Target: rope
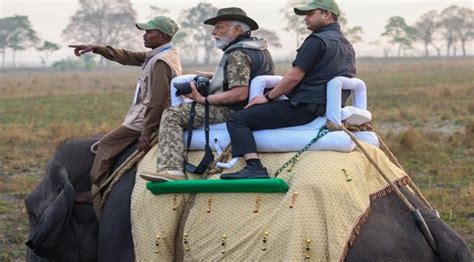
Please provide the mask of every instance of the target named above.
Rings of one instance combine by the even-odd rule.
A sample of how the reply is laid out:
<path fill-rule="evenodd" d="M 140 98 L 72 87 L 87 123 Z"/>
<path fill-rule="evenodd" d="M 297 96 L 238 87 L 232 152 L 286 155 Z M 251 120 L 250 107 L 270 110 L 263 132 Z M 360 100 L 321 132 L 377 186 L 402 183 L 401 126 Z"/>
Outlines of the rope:
<path fill-rule="evenodd" d="M 116 169 L 114 171 L 97 189 L 91 196 L 92 199 L 99 198 L 92 202 L 99 205 L 96 209 L 96 214 L 101 211 L 113 187 L 127 171 L 133 167 L 147 152 L 136 150 Z M 158 141 L 158 135 L 154 134 L 150 143 L 150 147 L 153 147 Z M 107 188 L 103 195 L 99 194 L 106 186 Z"/>
<path fill-rule="evenodd" d="M 356 137 L 343 125 L 337 127 L 333 122 L 328 121 L 327 127 L 334 130 L 343 130 L 352 140 L 356 144 L 359 149 L 366 157 L 372 165 L 376 168 L 378 172 L 391 187 L 402 202 L 412 213 L 414 216 L 415 220 L 419 227 L 423 235 L 424 235 L 430 246 L 435 252 L 435 253 L 439 254 L 438 247 L 436 242 L 431 232 L 422 215 L 419 210 L 414 207 L 402 193 L 399 189 L 386 175 L 370 156 L 367 152 L 362 146 Z M 394 158 L 397 163 L 401 166 L 395 158 Z M 407 175 L 408 179 L 410 177 Z"/>
<path fill-rule="evenodd" d="M 376 133 L 377 137 L 378 138 L 380 143 L 380 147 L 382 150 L 395 165 L 406 173 L 408 174 L 401 164 L 400 164 L 398 160 L 389 148 L 385 141 L 384 140 L 380 135 Z M 423 195 L 420 190 L 415 184 L 409 175 L 408 178 L 409 187 L 413 189 L 415 193 L 422 201 L 427 207 L 436 212 L 437 212 L 429 203 L 425 197 Z"/>
<path fill-rule="evenodd" d="M 183 239 L 184 227 L 191 210 L 194 205 L 197 193 L 192 193 L 186 201 L 185 201 L 182 214 L 178 221 L 177 231 L 175 241 L 177 243 L 183 243 Z M 216 157 L 207 170 L 202 175 L 203 179 L 207 179 L 208 176 L 213 169 L 215 169 L 216 164 L 226 157 L 230 156 L 231 148 L 231 144 L 229 143 L 224 150 L 223 153 Z M 183 261 L 184 254 L 183 251 L 183 244 L 176 244 L 175 247 L 175 261 Z"/>
<path fill-rule="evenodd" d="M 378 165 L 363 147 L 358 140 L 347 128 L 342 125 L 341 124 L 340 129 L 340 130 L 344 131 L 352 140 L 355 143 L 359 149 L 376 169 L 378 172 L 384 179 L 393 189 L 394 191 L 401 200 L 407 207 L 410 211 L 414 212 L 416 210 L 414 207 L 408 200 L 401 192 L 397 186 L 392 182 Z M 330 122 L 328 122 L 328 128 L 330 125 L 330 129 L 338 129 L 335 125 Z"/>
<path fill-rule="evenodd" d="M 203 174 L 203 178 L 205 179 L 207 178 L 209 174 L 219 173 L 221 169 L 217 168 L 216 165 L 217 163 L 222 161 L 224 158 L 228 158 L 230 156 L 231 152 L 231 143 L 229 143 L 225 148 L 223 152 L 218 156 L 216 157 L 209 167 Z"/>
<path fill-rule="evenodd" d="M 90 150 L 93 154 L 96 154 L 98 150 L 98 146 L 100 142 L 100 140 L 91 145 Z"/>
<path fill-rule="evenodd" d="M 407 174 L 408 173 L 403 167 L 395 156 L 390 149 L 382 137 L 374 130 L 373 126 L 369 123 L 365 123 L 359 126 L 351 125 L 347 125 L 344 121 L 343 123 L 344 127 L 351 131 L 371 131 L 375 133 L 379 141 L 380 145 L 380 149 L 386 154 L 390 161 Z M 413 181 L 410 176 L 407 175 L 408 185 L 415 193 L 426 206 L 437 213 L 437 211 L 430 205 L 428 201 L 421 192 L 420 190 Z M 332 122 L 328 121 L 327 126 L 330 130 L 338 130 L 341 129 Z"/>

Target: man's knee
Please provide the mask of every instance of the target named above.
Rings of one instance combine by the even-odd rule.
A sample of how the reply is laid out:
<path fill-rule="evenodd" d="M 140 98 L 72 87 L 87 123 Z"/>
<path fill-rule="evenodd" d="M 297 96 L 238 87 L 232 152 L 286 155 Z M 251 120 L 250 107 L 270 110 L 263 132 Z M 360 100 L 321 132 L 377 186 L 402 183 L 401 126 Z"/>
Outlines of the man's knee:
<path fill-rule="evenodd" d="M 246 125 L 246 122 L 247 118 L 245 112 L 245 110 L 241 110 L 234 113 L 230 116 L 226 123 L 226 125 L 228 129 L 237 127 L 241 126 Z"/>
<path fill-rule="evenodd" d="M 118 132 L 117 129 L 114 129 L 106 134 L 100 139 L 99 144 L 99 148 L 101 147 L 105 147 L 110 144 L 114 143 L 116 140 L 116 133 Z"/>
<path fill-rule="evenodd" d="M 189 114 L 190 108 L 190 104 L 188 103 L 186 104 L 182 104 L 178 106 L 172 107 L 167 108 L 163 113 L 161 123 L 166 123 L 180 121 L 180 119 L 184 116 L 188 116 Z"/>
<path fill-rule="evenodd" d="M 178 108 L 176 107 L 170 107 L 166 109 L 165 110 L 162 114 L 162 120 L 168 120 L 174 118 L 178 113 Z"/>

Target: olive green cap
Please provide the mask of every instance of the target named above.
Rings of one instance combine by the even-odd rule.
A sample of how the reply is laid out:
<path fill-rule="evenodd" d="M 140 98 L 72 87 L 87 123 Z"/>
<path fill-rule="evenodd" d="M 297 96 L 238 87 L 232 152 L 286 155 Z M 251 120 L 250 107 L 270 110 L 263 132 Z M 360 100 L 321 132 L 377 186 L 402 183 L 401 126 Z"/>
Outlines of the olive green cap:
<path fill-rule="evenodd" d="M 339 16 L 340 12 L 340 10 L 337 4 L 334 0 L 311 0 L 304 6 L 296 7 L 294 8 L 294 12 L 298 15 L 306 15 L 307 12 L 312 10 L 319 9 L 325 10 L 330 12 L 336 15 L 337 16 Z"/>
<path fill-rule="evenodd" d="M 141 30 L 158 30 L 172 37 L 174 36 L 174 35 L 178 30 L 179 29 L 177 24 L 171 18 L 163 16 L 157 16 L 145 23 L 136 23 L 136 27 Z"/>
<path fill-rule="evenodd" d="M 247 16 L 246 12 L 240 8 L 236 7 L 227 7 L 229 8 L 225 8 L 219 9 L 216 16 L 211 18 L 204 21 L 204 24 L 213 25 L 219 21 L 225 20 L 230 21 L 237 21 L 242 22 L 250 27 L 251 30 L 255 30 L 259 28 L 258 24 L 251 18 Z"/>

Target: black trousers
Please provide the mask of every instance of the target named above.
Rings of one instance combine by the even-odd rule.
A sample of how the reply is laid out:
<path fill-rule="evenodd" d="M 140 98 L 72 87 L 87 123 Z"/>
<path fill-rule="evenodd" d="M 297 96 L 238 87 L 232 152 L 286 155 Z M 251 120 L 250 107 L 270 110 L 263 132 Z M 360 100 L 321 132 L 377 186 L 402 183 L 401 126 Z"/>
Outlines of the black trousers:
<path fill-rule="evenodd" d="M 232 152 L 233 157 L 243 156 L 244 154 L 257 152 L 255 140 L 253 136 L 252 131 L 267 129 L 271 129 L 301 125 L 306 124 L 325 114 L 326 104 L 304 104 L 292 105 L 289 100 L 280 100 L 269 103 L 258 105 L 233 113 L 227 123 L 227 128 L 231 138 Z M 282 137 L 281 139 L 286 139 Z"/>

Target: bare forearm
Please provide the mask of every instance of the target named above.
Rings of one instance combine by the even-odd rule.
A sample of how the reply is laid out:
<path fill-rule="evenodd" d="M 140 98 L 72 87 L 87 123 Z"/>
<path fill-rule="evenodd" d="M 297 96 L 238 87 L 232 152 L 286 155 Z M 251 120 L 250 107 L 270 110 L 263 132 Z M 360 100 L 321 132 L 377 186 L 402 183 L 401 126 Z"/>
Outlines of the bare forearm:
<path fill-rule="evenodd" d="M 233 87 L 231 90 L 224 92 L 213 94 L 208 96 L 208 102 L 213 105 L 228 105 L 242 102 L 246 100 L 248 96 L 248 87 L 246 86 L 241 86 L 237 87 Z"/>
<path fill-rule="evenodd" d="M 286 73 L 280 82 L 269 92 L 269 96 L 272 98 L 276 98 L 282 95 L 288 94 L 291 90 L 292 91 L 303 78 L 305 74 L 303 70 L 297 67 L 293 67 L 290 71 Z"/>

